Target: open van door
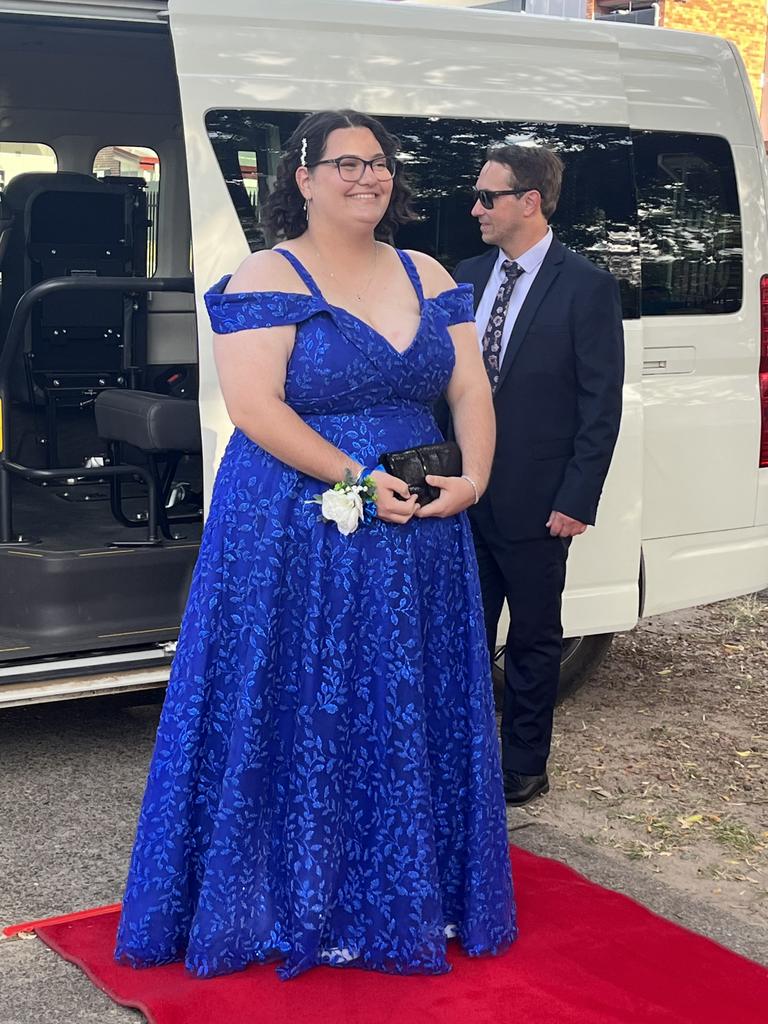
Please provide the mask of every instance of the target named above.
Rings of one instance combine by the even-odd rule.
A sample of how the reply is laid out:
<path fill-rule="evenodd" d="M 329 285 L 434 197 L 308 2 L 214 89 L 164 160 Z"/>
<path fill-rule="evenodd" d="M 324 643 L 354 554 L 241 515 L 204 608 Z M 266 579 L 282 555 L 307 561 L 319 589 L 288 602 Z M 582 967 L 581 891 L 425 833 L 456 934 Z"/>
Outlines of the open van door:
<path fill-rule="evenodd" d="M 226 273 L 231 273 L 251 249 L 266 245 L 258 214 L 288 130 L 309 110 L 354 107 L 381 117 L 403 140 L 404 148 L 420 146 L 421 162 L 444 166 L 440 147 L 470 132 L 473 142 L 461 166 L 452 166 L 457 186 L 444 185 L 443 194 L 458 203 L 449 217 L 438 209 L 433 219 L 454 220 L 470 248 L 456 255 L 469 256 L 482 248 L 471 220 L 468 188 L 482 161 L 485 144 L 509 122 L 579 128 L 582 140 L 563 155 L 584 150 L 583 131 L 590 127 L 619 136 L 628 173 L 626 193 L 634 213 L 608 237 L 619 237 L 628 293 L 639 287 L 639 260 L 626 101 L 615 41 L 589 24 L 497 13 L 339 0 L 224 0 L 212 7 L 203 0 L 171 0 L 170 23 L 176 59 L 187 152 L 200 345 L 200 397 L 206 475 L 209 485 L 232 428 L 218 388 L 203 292 Z M 612 633 L 635 625 L 639 609 L 642 431 L 640 320 L 636 306 L 626 323 L 627 365 L 622 430 L 600 510 L 599 526 L 573 544 L 566 604 L 567 635 Z M 429 212 L 420 228 L 429 249 Z M 601 190 L 611 173 L 591 175 Z M 438 243 L 431 252 L 442 259 L 446 249 Z M 436 140 L 430 161 L 429 138 Z"/>

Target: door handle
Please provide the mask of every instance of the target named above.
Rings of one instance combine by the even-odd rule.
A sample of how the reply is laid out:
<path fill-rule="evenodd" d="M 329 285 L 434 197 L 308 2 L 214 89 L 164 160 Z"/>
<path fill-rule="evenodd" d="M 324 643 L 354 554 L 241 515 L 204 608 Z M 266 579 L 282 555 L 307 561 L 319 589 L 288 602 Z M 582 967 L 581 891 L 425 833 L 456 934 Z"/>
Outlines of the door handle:
<path fill-rule="evenodd" d="M 656 348 L 644 348 L 643 375 L 665 375 L 688 374 L 694 372 L 696 351 L 694 346 L 682 346 L 678 347 Z"/>

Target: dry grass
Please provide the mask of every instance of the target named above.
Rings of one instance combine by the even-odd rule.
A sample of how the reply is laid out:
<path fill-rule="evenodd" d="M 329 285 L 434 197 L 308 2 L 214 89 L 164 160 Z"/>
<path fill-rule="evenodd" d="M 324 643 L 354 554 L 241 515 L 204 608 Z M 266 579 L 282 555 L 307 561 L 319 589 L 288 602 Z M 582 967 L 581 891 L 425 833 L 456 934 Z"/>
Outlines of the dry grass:
<path fill-rule="evenodd" d="M 768 921 L 768 603 L 765 593 L 645 621 L 633 632 L 616 637 L 611 655 L 587 686 L 559 709 L 550 772 L 553 785 L 550 795 L 520 813 L 556 823 L 569 833 L 648 864 L 649 870 L 706 901 L 715 901 L 734 912 Z"/>

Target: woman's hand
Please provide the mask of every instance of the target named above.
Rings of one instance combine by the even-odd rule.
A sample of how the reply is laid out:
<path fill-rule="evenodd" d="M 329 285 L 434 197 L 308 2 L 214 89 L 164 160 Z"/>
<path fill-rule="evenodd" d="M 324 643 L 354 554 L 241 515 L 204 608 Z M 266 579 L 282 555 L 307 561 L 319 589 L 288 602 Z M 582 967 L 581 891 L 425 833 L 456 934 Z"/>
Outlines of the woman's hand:
<path fill-rule="evenodd" d="M 373 479 L 376 489 L 376 496 L 377 516 L 385 522 L 404 524 L 408 522 L 417 510 L 417 496 L 410 494 L 408 486 L 404 481 L 383 471 L 375 471 L 369 475 Z M 404 501 L 394 495 L 401 495 Z"/>
<path fill-rule="evenodd" d="M 443 518 L 456 515 L 475 503 L 476 492 L 471 483 L 463 477 L 446 477 L 435 475 L 427 475 L 425 479 L 428 484 L 441 490 L 438 498 L 426 505 L 417 507 L 414 515 L 418 518 L 438 517 Z"/>

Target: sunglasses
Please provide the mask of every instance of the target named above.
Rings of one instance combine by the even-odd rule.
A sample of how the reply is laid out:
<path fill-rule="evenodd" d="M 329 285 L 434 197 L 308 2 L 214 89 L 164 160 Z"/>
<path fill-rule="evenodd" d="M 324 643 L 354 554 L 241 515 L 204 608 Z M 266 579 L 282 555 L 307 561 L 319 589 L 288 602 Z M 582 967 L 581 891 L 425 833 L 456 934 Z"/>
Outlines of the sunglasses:
<path fill-rule="evenodd" d="M 491 190 L 472 188 L 472 195 L 475 202 L 479 201 L 484 208 L 489 210 L 493 209 L 495 197 L 508 195 L 519 195 L 524 194 L 530 191 L 539 191 L 535 188 L 519 188 L 504 190 Z"/>

